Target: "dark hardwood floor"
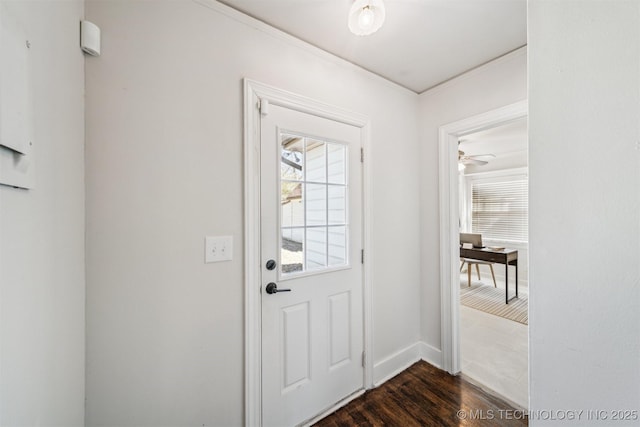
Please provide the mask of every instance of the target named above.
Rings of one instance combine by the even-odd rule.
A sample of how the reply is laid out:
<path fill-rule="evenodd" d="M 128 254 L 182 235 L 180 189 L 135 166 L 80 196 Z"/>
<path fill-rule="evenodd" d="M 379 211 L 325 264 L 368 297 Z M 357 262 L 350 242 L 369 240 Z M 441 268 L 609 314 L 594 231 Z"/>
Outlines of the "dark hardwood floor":
<path fill-rule="evenodd" d="M 528 426 L 527 413 L 514 408 L 502 400 L 485 392 L 459 376 L 452 376 L 422 361 L 416 363 L 378 388 L 371 390 L 315 424 L 318 427 L 364 426 L 396 426 L 400 427 L 423 426 Z"/>

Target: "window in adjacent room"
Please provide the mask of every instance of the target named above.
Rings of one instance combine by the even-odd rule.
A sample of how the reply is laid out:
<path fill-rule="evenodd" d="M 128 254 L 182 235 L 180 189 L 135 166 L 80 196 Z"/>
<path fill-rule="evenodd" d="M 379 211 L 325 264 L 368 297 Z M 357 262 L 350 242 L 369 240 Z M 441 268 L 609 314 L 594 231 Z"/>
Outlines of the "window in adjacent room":
<path fill-rule="evenodd" d="M 471 232 L 476 233 L 481 233 L 484 239 L 526 243 L 528 239 L 528 180 L 526 174 L 521 174 L 485 179 L 470 179 L 469 184 L 471 196 Z"/>

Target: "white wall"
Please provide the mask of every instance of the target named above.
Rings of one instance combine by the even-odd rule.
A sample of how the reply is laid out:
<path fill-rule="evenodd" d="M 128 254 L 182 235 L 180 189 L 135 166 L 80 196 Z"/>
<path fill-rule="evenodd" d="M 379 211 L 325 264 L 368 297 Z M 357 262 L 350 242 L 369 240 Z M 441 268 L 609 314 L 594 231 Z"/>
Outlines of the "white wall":
<path fill-rule="evenodd" d="M 530 313 L 530 406 L 532 410 L 604 410 L 609 419 L 600 422 L 590 421 L 589 425 L 638 425 L 637 419 L 627 424 L 613 420 L 611 410 L 639 410 L 640 393 L 640 169 L 640 4 L 636 1 L 595 1 L 531 0 L 529 4 L 530 152 L 530 278 L 531 284 Z M 555 422 L 547 424 L 577 424 Z"/>
<path fill-rule="evenodd" d="M 527 99 L 526 49 L 521 49 L 515 52 L 435 88 L 421 94 L 419 101 L 420 139 L 420 199 L 422 286 L 421 305 L 422 340 L 429 346 L 436 350 L 441 350 L 440 300 L 439 243 L 438 132 L 438 127 L 463 119 Z"/>
<path fill-rule="evenodd" d="M 370 116 L 372 123 L 372 150 L 366 155 L 372 169 L 373 253 L 366 256 L 374 265 L 374 361 L 379 361 L 420 340 L 419 208 L 417 95 L 283 36 L 263 31 L 261 24 L 246 25 L 235 18 L 191 1 L 88 1 L 86 15 L 103 29 L 103 56 L 87 60 L 87 331 L 87 425 L 241 425 L 243 421 L 243 158 L 242 77 L 247 77 Z M 234 235 L 234 261 L 204 265 L 203 260 L 204 235 Z M 387 206 L 407 206 L 400 214 Z"/>
<path fill-rule="evenodd" d="M 60 1 L 3 1 L 2 8 L 17 16 L 31 43 L 30 54 L 33 67 L 35 188 L 28 191 L 0 186 L 0 426 L 84 426 L 84 320 L 85 316 L 84 223 L 84 61 L 79 45 L 79 23 L 85 11 L 81 0 Z"/>

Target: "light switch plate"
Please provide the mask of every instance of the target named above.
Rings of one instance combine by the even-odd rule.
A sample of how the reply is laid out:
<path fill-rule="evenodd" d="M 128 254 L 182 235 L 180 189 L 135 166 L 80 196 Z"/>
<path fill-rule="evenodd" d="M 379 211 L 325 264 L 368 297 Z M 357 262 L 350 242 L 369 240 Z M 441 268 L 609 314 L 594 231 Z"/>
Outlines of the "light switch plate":
<path fill-rule="evenodd" d="M 233 236 L 205 236 L 205 263 L 208 263 L 232 260 L 233 248 Z"/>

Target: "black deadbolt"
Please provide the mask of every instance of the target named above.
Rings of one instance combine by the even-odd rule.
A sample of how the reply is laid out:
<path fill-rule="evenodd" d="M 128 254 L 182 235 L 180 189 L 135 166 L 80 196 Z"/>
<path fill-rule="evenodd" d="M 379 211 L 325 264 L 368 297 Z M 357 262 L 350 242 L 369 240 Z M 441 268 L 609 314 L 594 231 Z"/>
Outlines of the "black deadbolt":
<path fill-rule="evenodd" d="M 274 270 L 277 264 L 276 264 L 275 260 L 271 259 L 269 260 L 268 260 L 266 264 L 266 268 L 269 270 Z"/>

